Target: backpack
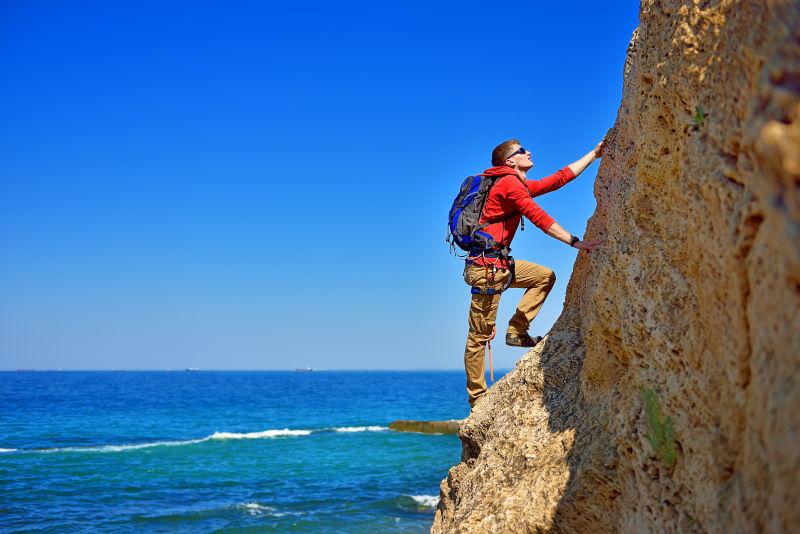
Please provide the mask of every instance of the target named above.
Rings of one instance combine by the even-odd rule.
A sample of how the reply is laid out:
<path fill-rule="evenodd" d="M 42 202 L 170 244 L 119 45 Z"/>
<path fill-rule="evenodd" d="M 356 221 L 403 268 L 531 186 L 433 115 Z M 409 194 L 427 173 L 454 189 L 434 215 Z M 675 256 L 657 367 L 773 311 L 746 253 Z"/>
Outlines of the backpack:
<path fill-rule="evenodd" d="M 499 177 L 489 177 L 482 175 L 475 175 L 465 178 L 449 212 L 448 233 L 446 240 L 450 245 L 451 252 L 455 252 L 455 245 L 465 252 L 476 251 L 484 251 L 501 248 L 491 235 L 481 230 L 489 223 L 479 224 L 482 211 L 490 189 Z"/>

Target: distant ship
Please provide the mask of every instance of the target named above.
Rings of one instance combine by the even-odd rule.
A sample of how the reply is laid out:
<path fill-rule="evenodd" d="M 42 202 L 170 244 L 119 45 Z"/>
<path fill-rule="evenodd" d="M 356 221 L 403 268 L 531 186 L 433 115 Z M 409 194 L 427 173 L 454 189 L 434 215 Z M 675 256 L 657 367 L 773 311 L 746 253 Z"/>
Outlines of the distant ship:
<path fill-rule="evenodd" d="M 294 370 L 297 372 L 310 372 L 314 370 L 310 367 L 306 367 L 304 368 L 295 368 Z"/>
<path fill-rule="evenodd" d="M 196 367 L 189 367 L 191 368 L 186 368 L 185 371 L 199 371 L 200 369 Z"/>
<path fill-rule="evenodd" d="M 33 372 L 36 370 L 33 368 L 19 368 L 18 367 L 17 372 Z"/>

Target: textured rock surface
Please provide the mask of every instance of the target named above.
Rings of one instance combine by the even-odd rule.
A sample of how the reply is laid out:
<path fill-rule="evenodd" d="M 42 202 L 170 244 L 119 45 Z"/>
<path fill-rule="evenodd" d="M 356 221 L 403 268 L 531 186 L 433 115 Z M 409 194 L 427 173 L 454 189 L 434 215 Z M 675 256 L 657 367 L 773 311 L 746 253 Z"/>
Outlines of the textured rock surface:
<path fill-rule="evenodd" d="M 541 348 L 526 355 L 490 392 L 461 426 L 462 460 L 445 478 L 432 532 L 713 532 L 796 531 L 800 526 L 800 142 L 800 4 L 795 0 L 726 2 L 642 0 L 640 24 L 628 50 L 623 96 L 614 131 L 595 183 L 597 206 L 586 237 L 606 239 L 602 251 L 579 255 L 568 288 L 564 311 Z M 644 391 L 654 393 L 665 420 L 660 427 L 647 416 Z M 673 463 L 649 441 L 660 431 L 677 455 Z M 696 118 L 698 105 L 706 111 L 706 118 Z"/>

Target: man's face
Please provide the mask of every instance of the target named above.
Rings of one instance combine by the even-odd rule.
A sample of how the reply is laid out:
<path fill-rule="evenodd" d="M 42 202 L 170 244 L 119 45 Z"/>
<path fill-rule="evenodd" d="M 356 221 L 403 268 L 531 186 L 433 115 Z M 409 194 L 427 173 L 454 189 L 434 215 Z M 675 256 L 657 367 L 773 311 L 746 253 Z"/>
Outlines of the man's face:
<path fill-rule="evenodd" d="M 505 160 L 513 162 L 515 168 L 524 171 L 530 170 L 535 165 L 533 164 L 530 151 L 522 148 L 520 144 L 515 144 L 513 154 Z"/>

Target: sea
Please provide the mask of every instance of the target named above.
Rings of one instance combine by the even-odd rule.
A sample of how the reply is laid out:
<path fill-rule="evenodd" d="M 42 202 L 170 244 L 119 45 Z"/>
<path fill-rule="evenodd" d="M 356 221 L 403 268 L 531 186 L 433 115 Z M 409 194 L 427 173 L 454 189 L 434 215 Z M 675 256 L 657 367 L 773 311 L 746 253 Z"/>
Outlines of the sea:
<path fill-rule="evenodd" d="M 389 422 L 402 419 L 436 420 L 461 419 L 469 414 L 463 371 L 190 371 L 52 371 L 0 372 L 0 532 L 308 532 L 323 533 L 428 532 L 439 497 L 439 483 L 460 459 L 461 445 L 457 436 L 396 432 L 388 429 Z"/>

